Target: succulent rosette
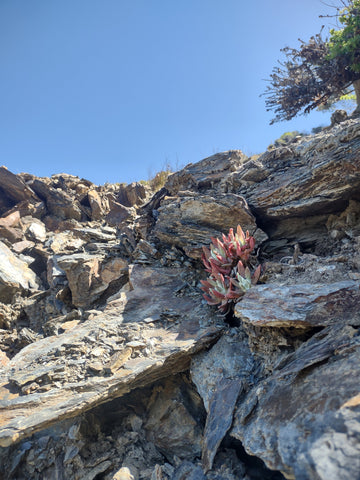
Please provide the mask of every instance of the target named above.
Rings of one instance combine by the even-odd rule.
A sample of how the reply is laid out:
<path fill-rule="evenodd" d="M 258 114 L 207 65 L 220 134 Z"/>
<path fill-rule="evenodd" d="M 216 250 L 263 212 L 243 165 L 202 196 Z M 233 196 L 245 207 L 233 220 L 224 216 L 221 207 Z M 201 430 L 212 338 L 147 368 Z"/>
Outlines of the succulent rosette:
<path fill-rule="evenodd" d="M 231 306 L 238 301 L 251 286 L 257 283 L 261 273 L 261 265 L 258 266 L 252 274 L 250 268 L 250 261 L 251 255 L 255 247 L 255 240 L 248 232 L 244 233 L 239 224 L 235 234 L 231 227 L 228 235 L 222 235 L 222 241 L 217 238 L 211 238 L 212 243 L 209 248 L 203 246 L 203 251 L 202 260 L 206 270 L 210 275 L 207 280 L 201 280 L 202 285 L 201 289 L 205 292 L 204 297 L 209 305 L 218 305 L 219 310 L 226 314 L 229 311 Z"/>

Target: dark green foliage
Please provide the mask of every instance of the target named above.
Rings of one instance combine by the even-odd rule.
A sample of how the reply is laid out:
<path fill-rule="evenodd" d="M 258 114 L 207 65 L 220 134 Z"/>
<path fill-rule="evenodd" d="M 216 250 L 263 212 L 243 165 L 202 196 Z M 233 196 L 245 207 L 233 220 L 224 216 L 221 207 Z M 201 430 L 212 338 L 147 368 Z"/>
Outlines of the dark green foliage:
<path fill-rule="evenodd" d="M 329 59 L 333 59 L 339 57 L 347 57 L 348 68 L 353 72 L 360 73 L 360 0 L 354 0 L 349 3 L 347 7 L 340 11 L 339 18 L 339 22 L 344 26 L 340 30 L 330 29 L 329 50 Z"/>
<path fill-rule="evenodd" d="M 273 144 L 268 145 L 268 150 L 272 150 L 272 149 L 287 145 L 293 142 L 298 138 L 304 135 L 305 134 L 298 132 L 300 131 L 294 130 L 296 131 L 286 132 L 279 137 L 279 138 L 275 140 Z"/>

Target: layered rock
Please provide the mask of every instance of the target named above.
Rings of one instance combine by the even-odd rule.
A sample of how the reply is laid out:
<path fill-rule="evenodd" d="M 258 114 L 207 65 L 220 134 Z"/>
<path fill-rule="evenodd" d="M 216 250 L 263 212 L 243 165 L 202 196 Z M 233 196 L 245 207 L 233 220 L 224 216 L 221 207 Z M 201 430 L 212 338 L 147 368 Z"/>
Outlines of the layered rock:
<path fill-rule="evenodd" d="M 4 243 L 0 242 L 0 297 L 3 303 L 11 303 L 15 294 L 18 292 L 24 291 L 35 290 L 39 288 L 39 281 L 36 275 L 29 267 L 27 262 L 21 259 L 8 248 Z"/>
<path fill-rule="evenodd" d="M 249 230 L 256 240 L 261 242 L 267 238 L 266 234 L 257 227 L 255 218 L 250 211 L 244 198 L 238 195 L 232 194 L 203 195 L 195 196 L 180 193 L 178 197 L 166 197 L 157 211 L 158 217 L 153 233 L 155 237 L 163 243 L 182 248 L 190 258 L 201 258 L 202 246 L 208 244 L 211 237 L 220 236 L 222 231 L 227 231 L 235 225 L 241 224 L 244 230 Z"/>
<path fill-rule="evenodd" d="M 156 480 L 357 479 L 360 454 L 359 372 L 360 192 L 359 157 L 360 122 L 351 118 L 318 134 L 249 159 L 238 150 L 215 155 L 170 175 L 164 187 L 150 198 L 148 189 L 139 184 L 99 186 L 65 173 L 40 179 L 28 174 L 15 175 L 0 168 L 0 244 L 3 260 L 0 264 L 0 402 L 1 406 L 0 463 L 8 478 L 87 478 Z M 250 289 L 236 305 L 234 317 L 223 318 L 202 299 L 198 281 L 206 276 L 199 260 L 202 246 L 239 224 L 256 237 L 257 244 L 252 263 L 266 263 L 259 284 Z"/>
<path fill-rule="evenodd" d="M 222 329 L 221 325 L 211 324 L 210 317 L 203 323 L 204 309 L 197 300 L 184 297 L 176 297 L 175 293 L 182 283 L 179 270 L 146 268 L 138 266 L 132 269 L 130 280 L 133 290 L 122 294 L 120 298 L 110 303 L 104 311 L 93 314 L 84 322 L 79 317 L 65 333 L 38 341 L 21 350 L 9 363 L 1 374 L 1 396 L 3 400 L 1 414 L 3 428 L 0 438 L 1 445 L 6 446 L 30 433 L 47 427 L 60 419 L 73 416 L 98 404 L 175 373 L 189 368 L 190 356 L 211 343 L 218 337 Z"/>
<path fill-rule="evenodd" d="M 360 135 L 358 121 L 353 120 L 337 126 L 313 137 L 306 137 L 296 144 L 266 152 L 255 162 L 248 163 L 232 175 L 230 179 L 226 179 L 227 187 L 230 191 L 245 195 L 251 209 L 261 221 L 262 226 L 273 238 L 286 237 L 295 238 L 299 241 L 314 241 L 316 236 L 325 231 L 326 220 L 329 214 L 342 211 L 347 207 L 350 199 L 359 200 L 359 167 Z M 299 222 L 299 218 L 306 219 L 304 224 Z"/>

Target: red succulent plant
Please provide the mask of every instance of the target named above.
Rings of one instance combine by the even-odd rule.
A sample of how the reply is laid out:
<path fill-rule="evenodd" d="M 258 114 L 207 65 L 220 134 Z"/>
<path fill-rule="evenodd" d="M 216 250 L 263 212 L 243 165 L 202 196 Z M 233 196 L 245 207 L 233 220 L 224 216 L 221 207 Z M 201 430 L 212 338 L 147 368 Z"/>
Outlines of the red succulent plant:
<path fill-rule="evenodd" d="M 257 283 L 261 272 L 261 265 L 257 267 L 252 275 L 250 271 L 250 258 L 255 246 L 255 240 L 248 232 L 244 233 L 240 225 L 238 225 L 235 235 L 232 227 L 229 231 L 229 235 L 222 235 L 222 241 L 217 238 L 211 238 L 212 243 L 209 248 L 203 247 L 203 251 L 202 260 L 206 270 L 210 275 L 207 280 L 201 280 L 202 285 L 201 289 L 205 292 L 204 297 L 208 304 L 213 305 L 219 305 L 219 310 L 225 313 L 228 312 L 231 306 L 238 301 L 251 286 Z"/>

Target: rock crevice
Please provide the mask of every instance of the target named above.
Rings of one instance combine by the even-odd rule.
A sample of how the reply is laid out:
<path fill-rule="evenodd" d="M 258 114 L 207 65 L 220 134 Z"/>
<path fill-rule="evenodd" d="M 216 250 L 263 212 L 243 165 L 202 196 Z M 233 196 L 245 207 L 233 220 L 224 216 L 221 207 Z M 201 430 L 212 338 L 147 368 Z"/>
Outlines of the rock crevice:
<path fill-rule="evenodd" d="M 360 373 L 360 121 L 351 118 L 313 136 L 303 136 L 295 143 L 249 159 L 240 151 L 224 152 L 190 165 L 169 176 L 164 187 L 158 193 L 141 184 L 97 186 L 87 180 L 63 173 L 42 179 L 26 173 L 16 175 L 0 167 L 0 469 L 8 479 L 199 480 L 281 480 L 352 480 L 360 478 L 360 404 L 358 380 Z M 265 264 L 259 284 L 250 289 L 235 306 L 235 316 L 228 320 L 202 299 L 199 280 L 207 278 L 200 260 L 203 246 L 239 224 L 256 237 L 255 261 Z"/>

